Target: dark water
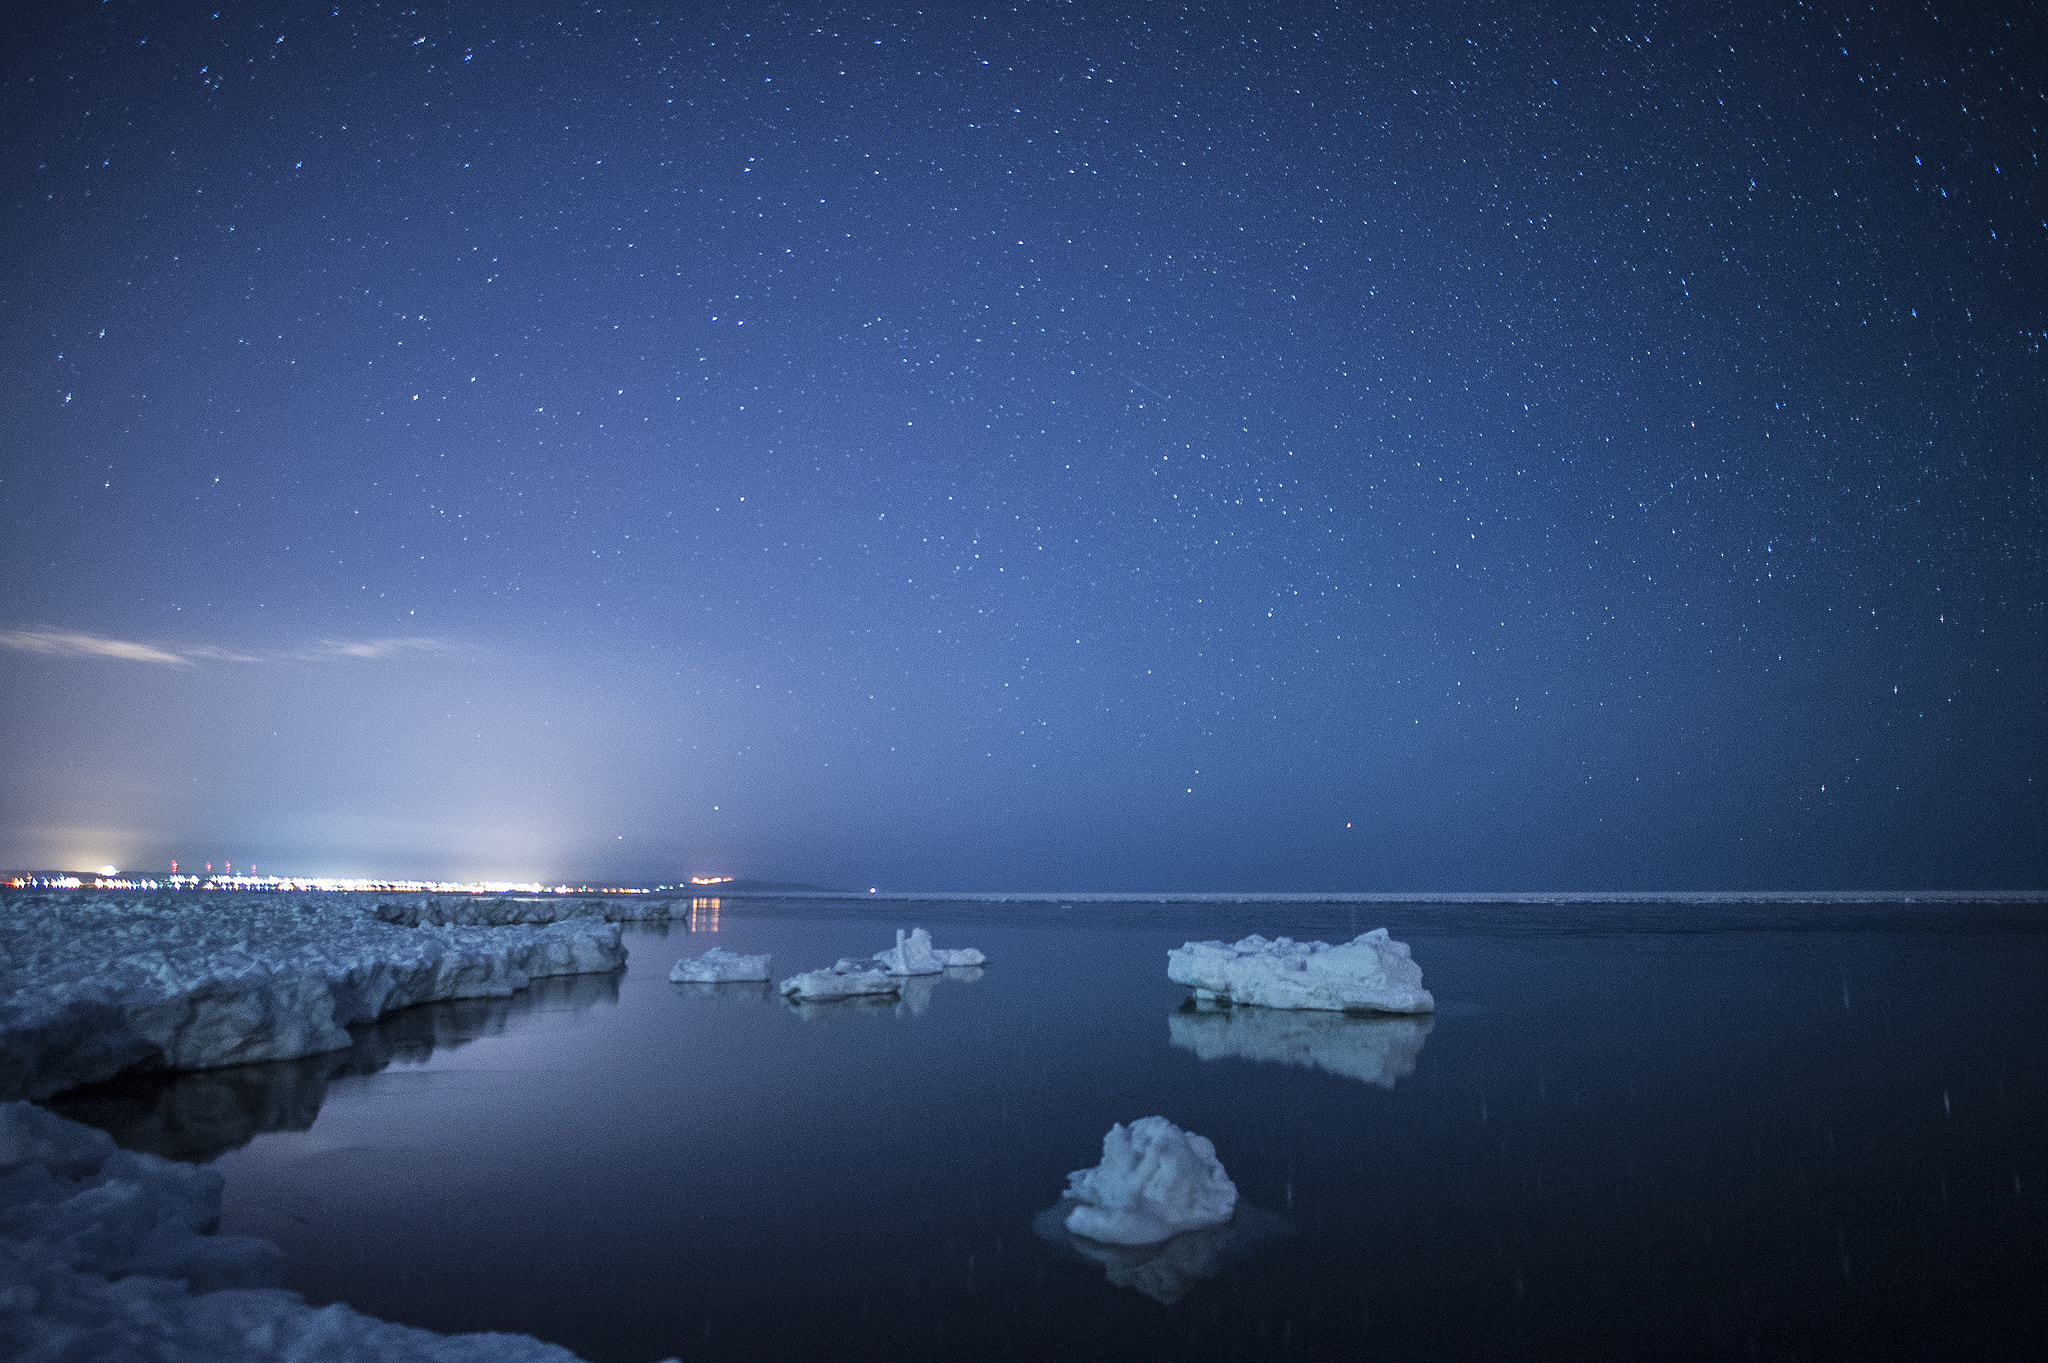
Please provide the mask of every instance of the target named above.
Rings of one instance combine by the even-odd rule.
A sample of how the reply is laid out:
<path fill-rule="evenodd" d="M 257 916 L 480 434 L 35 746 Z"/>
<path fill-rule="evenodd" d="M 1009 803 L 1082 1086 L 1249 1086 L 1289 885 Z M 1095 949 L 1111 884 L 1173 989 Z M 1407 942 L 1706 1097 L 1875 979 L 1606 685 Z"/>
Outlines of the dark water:
<path fill-rule="evenodd" d="M 726 904 L 716 934 L 635 932 L 624 977 L 553 982 L 516 1001 L 421 1008 L 366 1031 L 356 1053 L 73 1096 L 70 1107 L 153 1149 L 215 1159 L 228 1181 L 224 1231 L 270 1236 L 286 1249 L 289 1284 L 312 1298 L 443 1331 L 526 1331 L 598 1360 L 799 1358 L 2003 1358 L 2038 1355 L 2048 1323 L 2048 918 L 2041 909 L 1970 906 L 1459 907 L 1041 907 L 957 905 L 862 909 Z M 1183 1010 L 1163 953 L 1183 940 L 1261 932 L 1336 940 L 1383 922 L 1412 944 L 1441 1010 L 1428 1024 Z M 1042 1219 L 1069 1171 L 1093 1164 L 1109 1124 L 1157 1113 L 1211 1138 L 1243 1198 L 1236 1226 L 1147 1255 L 1078 1246 Z M 791 1009 L 759 987 L 670 985 L 668 965 L 711 945 L 774 953 L 777 977 L 883 947 L 912 919 L 991 956 L 979 980 L 942 979 L 905 1003 Z"/>

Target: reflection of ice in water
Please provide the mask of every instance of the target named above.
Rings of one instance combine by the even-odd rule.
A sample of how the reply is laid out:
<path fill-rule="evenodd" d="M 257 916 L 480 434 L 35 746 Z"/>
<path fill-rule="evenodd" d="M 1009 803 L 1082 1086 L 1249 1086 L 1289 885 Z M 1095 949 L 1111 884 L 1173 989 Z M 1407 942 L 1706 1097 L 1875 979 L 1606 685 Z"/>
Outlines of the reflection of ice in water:
<path fill-rule="evenodd" d="M 671 981 L 672 989 L 677 995 L 731 1003 L 765 1004 L 774 1001 L 777 997 L 771 980 L 755 981 L 702 982 L 694 981 Z"/>
<path fill-rule="evenodd" d="M 842 999 L 814 1002 L 804 1002 L 792 997 L 783 998 L 787 1009 L 801 1021 L 816 1023 L 837 1023 L 859 1018 L 889 1017 L 895 1014 L 898 998 L 893 995 L 857 995 Z"/>
<path fill-rule="evenodd" d="M 540 978 L 512 997 L 484 997 L 429 1003 L 391 1013 L 377 1023 L 352 1029 L 353 1045 L 349 1049 L 294 1059 L 187 1072 L 130 1073 L 55 1096 L 44 1105 L 62 1116 L 107 1130 L 123 1148 L 203 1163 L 271 1131 L 311 1130 L 333 1081 L 379 1073 L 394 1064 L 424 1064 L 432 1054 L 505 1033 L 518 1020 L 539 1013 L 574 1012 L 618 1000 L 619 975 L 605 973 Z"/>
<path fill-rule="evenodd" d="M 971 983 L 980 979 L 985 972 L 982 967 L 947 967 L 941 974 L 907 977 L 903 979 L 898 1012 L 921 1017 L 929 1007 L 932 994 L 942 979 L 959 983 Z"/>
<path fill-rule="evenodd" d="M 880 996 L 856 996 L 849 999 L 810 1003 L 788 1000 L 789 1009 L 804 1021 L 834 1021 L 851 1018 L 896 1017 L 920 1017 L 929 1009 L 933 993 L 942 981 L 969 983 L 979 980 L 985 972 L 981 967 L 950 967 L 937 975 L 898 977 L 900 993 Z M 713 988 L 728 988 L 732 986 L 698 986 Z"/>
<path fill-rule="evenodd" d="M 1337 1013 L 1221 1005 L 1191 999 L 1168 1017 L 1171 1043 L 1207 1061 L 1232 1058 L 1297 1065 L 1326 1071 L 1389 1089 L 1413 1072 L 1434 1020 L 1428 1015 L 1359 1016 Z"/>
<path fill-rule="evenodd" d="M 1084 1259 L 1101 1265 L 1110 1284 L 1132 1288 L 1168 1306 L 1173 1305 L 1198 1283 L 1218 1275 L 1226 1260 L 1245 1257 L 1261 1243 L 1287 1233 L 1290 1228 L 1283 1217 L 1239 1201 L 1232 1221 L 1223 1225 L 1184 1232 L 1155 1245 L 1125 1246 L 1100 1243 L 1067 1231 L 1064 1222 L 1078 1204 L 1066 1199 L 1038 1214 L 1032 1222 L 1034 1233 Z"/>

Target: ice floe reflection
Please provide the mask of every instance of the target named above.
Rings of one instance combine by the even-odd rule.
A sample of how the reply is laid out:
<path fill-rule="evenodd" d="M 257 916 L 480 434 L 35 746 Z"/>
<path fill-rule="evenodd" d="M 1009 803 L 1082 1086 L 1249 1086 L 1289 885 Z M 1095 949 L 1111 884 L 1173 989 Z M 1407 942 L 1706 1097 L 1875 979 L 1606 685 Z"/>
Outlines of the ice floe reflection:
<path fill-rule="evenodd" d="M 948 967 L 938 974 L 894 978 L 899 991 L 885 995 L 861 995 L 819 1002 L 803 1002 L 793 998 L 783 1000 L 788 1011 L 805 1022 L 833 1022 L 863 1018 L 892 1017 L 921 1017 L 929 1010 L 934 992 L 944 983 L 969 984 L 982 979 L 985 967 Z M 732 986 L 709 986 L 713 988 L 728 988 Z"/>
<path fill-rule="evenodd" d="M 777 1001 L 778 997 L 771 981 L 728 981 L 714 982 L 692 981 L 672 981 L 671 988 L 679 996 L 721 1003 L 763 1005 Z"/>
<path fill-rule="evenodd" d="M 612 972 L 539 978 L 510 997 L 463 999 L 425 1004 L 402 1010 L 376 1023 L 350 1029 L 355 1043 L 347 1049 L 295 1059 L 185 1072 L 134 1072 L 58 1094 L 39 1104 L 65 1118 L 105 1130 L 121 1148 L 202 1164 L 267 1132 L 310 1130 L 325 1101 L 329 1085 L 338 1079 L 375 1074 L 396 1063 L 424 1063 L 433 1053 L 504 1034 L 517 1018 L 530 1013 L 575 1011 L 618 1000 L 620 974 Z"/>
<path fill-rule="evenodd" d="M 1067 1231 L 1065 1221 L 1080 1203 L 1065 1197 L 1033 1218 L 1032 1229 L 1036 1235 L 1084 1260 L 1101 1266 L 1110 1284 L 1135 1290 L 1167 1306 L 1172 1306 L 1198 1284 L 1219 1274 L 1228 1261 L 1248 1257 L 1262 1245 L 1289 1233 L 1292 1228 L 1285 1218 L 1240 1200 L 1229 1224 L 1183 1232 L 1157 1244 L 1139 1246 L 1107 1245 Z"/>
<path fill-rule="evenodd" d="M 1191 998 L 1167 1016 L 1171 1043 L 1205 1061 L 1234 1058 L 1319 1069 L 1387 1089 L 1413 1073 L 1434 1021 L 1430 1015 L 1363 1016 L 1341 1013 L 1226 1005 Z"/>

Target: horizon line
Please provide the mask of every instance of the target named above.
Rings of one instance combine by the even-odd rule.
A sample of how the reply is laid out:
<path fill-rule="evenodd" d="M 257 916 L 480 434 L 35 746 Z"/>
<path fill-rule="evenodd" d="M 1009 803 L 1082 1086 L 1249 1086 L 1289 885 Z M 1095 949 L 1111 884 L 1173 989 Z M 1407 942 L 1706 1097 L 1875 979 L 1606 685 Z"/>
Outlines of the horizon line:
<path fill-rule="evenodd" d="M 1153 891 L 913 891 L 874 889 L 863 891 L 817 890 L 720 890 L 702 886 L 697 897 L 886 902 L 1081 903 L 1365 904 L 1476 903 L 1523 904 L 1582 903 L 1837 903 L 2004 902 L 2048 904 L 2048 889 L 1948 890 L 1745 890 L 1309 892 Z"/>

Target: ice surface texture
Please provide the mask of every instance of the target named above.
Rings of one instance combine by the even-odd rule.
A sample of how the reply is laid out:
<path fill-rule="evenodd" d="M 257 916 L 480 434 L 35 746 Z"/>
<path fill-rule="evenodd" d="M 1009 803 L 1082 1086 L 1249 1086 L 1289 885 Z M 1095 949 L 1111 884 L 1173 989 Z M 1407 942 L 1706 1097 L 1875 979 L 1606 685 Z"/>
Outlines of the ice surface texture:
<path fill-rule="evenodd" d="M 945 969 L 955 967 L 977 967 L 986 964 L 986 955 L 974 948 L 941 949 L 933 947 L 928 932 L 920 926 L 907 933 L 900 929 L 896 930 L 896 947 L 877 954 L 874 958 L 889 975 L 918 976 L 939 974 Z"/>
<path fill-rule="evenodd" d="M 640 895 L 612 895 L 586 897 L 545 895 L 523 897 L 443 896 L 423 895 L 391 899 L 380 896 L 373 911 L 376 918 L 404 926 L 493 926 L 552 923 L 578 917 L 592 917 L 610 921 L 664 921 L 680 909 L 687 913 L 687 902 Z"/>
<path fill-rule="evenodd" d="M 0 1099 L 42 1097 L 114 1074 L 131 1065 L 194 1070 L 346 1049 L 352 1040 L 345 1027 L 425 1001 L 510 995 L 538 977 L 617 970 L 626 960 L 618 925 L 593 918 L 517 927 L 401 926 L 377 920 L 344 896 L 275 894 L 218 895 L 192 892 L 147 895 L 91 894 L 11 895 L 0 901 Z"/>
<path fill-rule="evenodd" d="M 1119 1245 L 1154 1245 L 1182 1232 L 1223 1224 L 1231 1219 L 1238 1195 L 1208 1139 L 1182 1130 L 1164 1117 L 1155 1116 L 1113 1126 L 1104 1138 L 1102 1164 L 1069 1174 L 1067 1196 L 1080 1204 L 1069 1213 L 1064 1224 L 1070 1232 L 1104 1243 Z"/>
<path fill-rule="evenodd" d="M 1389 1089 L 1413 1072 L 1433 1022 L 1429 1016 L 1359 1016 L 1320 1011 L 1238 1008 L 1214 1001 L 1190 1000 L 1168 1017 L 1171 1044 L 1208 1061 L 1229 1058 L 1295 1065 L 1325 1071 Z"/>
<path fill-rule="evenodd" d="M 1230 946 L 1218 941 L 1190 942 L 1168 952 L 1168 975 L 1172 981 L 1195 988 L 1197 997 L 1281 1009 L 1423 1013 L 1434 1011 L 1433 996 L 1422 987 L 1422 974 L 1405 943 L 1393 941 L 1383 927 L 1367 932 L 1342 945 L 1249 936 Z"/>
<path fill-rule="evenodd" d="M 281 1256 L 274 1245 L 262 1239 L 205 1234 L 219 1218 L 221 1176 L 206 1169 L 116 1149 L 109 1136 L 20 1102 L 0 1104 L 0 1357 L 29 1360 L 123 1359 L 141 1363 L 252 1363 L 294 1359 L 358 1360 L 378 1363 L 577 1363 L 569 1351 L 520 1334 L 443 1335 L 377 1320 L 337 1304 L 315 1310 L 297 1294 L 275 1288 Z"/>
<path fill-rule="evenodd" d="M 816 1002 L 865 996 L 890 995 L 901 993 L 901 983 L 892 977 L 875 961 L 843 958 L 833 966 L 797 975 L 783 981 L 779 987 L 780 993 L 799 1002 Z"/>
<path fill-rule="evenodd" d="M 698 958 L 679 959 L 672 968 L 669 977 L 672 982 L 715 983 L 742 982 L 764 982 L 770 979 L 770 954 L 742 955 L 714 946 Z"/>

